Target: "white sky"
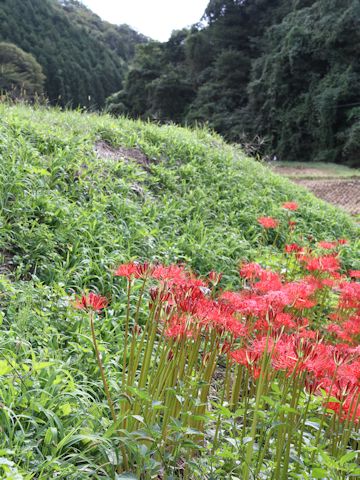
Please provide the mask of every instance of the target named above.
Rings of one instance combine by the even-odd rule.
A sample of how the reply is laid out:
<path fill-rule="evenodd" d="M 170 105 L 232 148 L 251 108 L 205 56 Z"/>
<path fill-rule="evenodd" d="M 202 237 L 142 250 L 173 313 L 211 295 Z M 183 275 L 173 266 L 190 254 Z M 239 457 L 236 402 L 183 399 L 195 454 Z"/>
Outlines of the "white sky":
<path fill-rule="evenodd" d="M 155 40 L 166 41 L 170 36 L 172 31 L 186 27 L 198 22 L 202 16 L 205 10 L 209 0 L 82 0 L 83 5 L 84 4 L 103 19 L 115 24 L 120 24 L 125 23 L 129 25 L 137 31 Z"/>

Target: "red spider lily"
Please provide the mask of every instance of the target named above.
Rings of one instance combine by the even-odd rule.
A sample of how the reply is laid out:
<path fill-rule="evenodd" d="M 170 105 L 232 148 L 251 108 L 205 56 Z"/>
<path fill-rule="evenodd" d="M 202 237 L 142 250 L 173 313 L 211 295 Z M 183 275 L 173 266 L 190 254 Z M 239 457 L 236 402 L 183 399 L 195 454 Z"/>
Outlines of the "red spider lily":
<path fill-rule="evenodd" d="M 74 303 L 74 307 L 78 309 L 85 310 L 101 311 L 103 309 L 108 306 L 108 301 L 106 297 L 101 296 L 91 292 L 87 295 L 84 295 Z"/>
<path fill-rule="evenodd" d="M 261 358 L 261 354 L 248 349 L 243 348 L 237 350 L 230 353 L 230 356 L 235 362 L 245 366 L 249 369 L 252 375 L 256 380 L 260 375 L 259 361 Z"/>
<path fill-rule="evenodd" d="M 240 276 L 244 278 L 252 280 L 260 277 L 260 273 L 264 270 L 263 269 L 258 263 L 245 263 L 241 265 L 240 270 Z"/>
<path fill-rule="evenodd" d="M 142 263 L 136 262 L 129 262 L 131 263 L 126 263 L 119 266 L 114 273 L 115 276 L 119 276 L 128 278 L 128 279 L 132 277 L 137 278 L 144 278 L 149 275 L 154 267 L 146 262 Z"/>
<path fill-rule="evenodd" d="M 349 283 L 343 283 L 340 288 L 340 293 L 341 291 L 339 302 L 339 307 L 347 309 L 360 309 L 360 283 L 353 282 Z"/>
<path fill-rule="evenodd" d="M 360 278 L 360 270 L 350 270 L 349 273 L 349 277 L 354 278 Z"/>
<path fill-rule="evenodd" d="M 285 253 L 291 253 L 295 252 L 296 253 L 300 253 L 304 251 L 303 247 L 301 247 L 298 245 L 294 243 L 287 245 L 285 245 Z"/>
<path fill-rule="evenodd" d="M 164 335 L 169 338 L 179 339 L 184 337 L 187 338 L 194 337 L 196 334 L 196 329 L 194 323 L 186 316 L 180 316 L 174 315 L 167 324 L 164 331 Z"/>
<path fill-rule="evenodd" d="M 320 241 L 318 244 L 319 247 L 323 249 L 331 250 L 337 247 L 338 246 L 338 242 L 334 242 Z"/>
<path fill-rule="evenodd" d="M 348 240 L 346 239 L 340 239 L 337 241 L 339 245 L 343 245 L 348 244 Z"/>
<path fill-rule="evenodd" d="M 275 228 L 279 225 L 279 221 L 278 220 L 271 217 L 259 217 L 257 220 L 259 224 L 263 226 L 266 229 L 273 229 Z"/>
<path fill-rule="evenodd" d="M 187 271 L 183 265 L 172 265 L 168 266 L 160 265 L 156 265 L 150 274 L 153 279 L 159 280 L 165 283 L 169 286 L 174 286 L 181 287 L 189 289 L 192 288 L 197 289 L 202 288 L 207 288 L 207 284 L 202 280 L 198 278 L 191 272 Z"/>
<path fill-rule="evenodd" d="M 340 264 L 338 258 L 332 255 L 328 255 L 326 256 L 317 257 L 310 259 L 304 259 L 306 265 L 306 269 L 310 271 L 314 271 L 327 272 L 329 273 L 338 271 L 340 268 Z"/>
<path fill-rule="evenodd" d="M 137 267 L 135 263 L 131 262 L 132 263 L 126 263 L 119 266 L 114 273 L 115 276 L 118 276 L 130 278 L 130 277 L 135 276 L 136 270 L 137 272 Z"/>
<path fill-rule="evenodd" d="M 294 318 L 293 317 L 290 313 L 281 313 L 281 312 L 276 314 L 272 320 L 272 324 L 274 328 L 278 328 L 293 329 L 297 327 L 298 325 Z"/>
<path fill-rule="evenodd" d="M 296 202 L 290 201 L 292 202 L 287 202 L 283 203 L 282 208 L 293 211 L 297 210 L 299 207 L 299 206 Z"/>
<path fill-rule="evenodd" d="M 265 293 L 271 291 L 278 290 L 282 288 L 281 278 L 279 274 L 276 273 L 269 270 L 262 270 L 260 273 L 260 280 L 253 285 L 253 288 L 258 292 Z"/>

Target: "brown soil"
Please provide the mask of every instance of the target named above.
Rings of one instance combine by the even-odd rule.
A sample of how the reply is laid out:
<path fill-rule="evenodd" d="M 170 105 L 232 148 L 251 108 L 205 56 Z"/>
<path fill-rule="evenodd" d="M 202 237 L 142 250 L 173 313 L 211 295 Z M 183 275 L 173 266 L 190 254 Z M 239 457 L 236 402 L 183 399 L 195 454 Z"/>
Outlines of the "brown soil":
<path fill-rule="evenodd" d="M 94 149 L 96 153 L 99 157 L 104 158 L 116 160 L 129 160 L 137 162 L 140 165 L 146 170 L 149 171 L 150 169 L 150 160 L 139 148 L 114 147 L 104 141 L 99 141 L 95 143 Z"/>
<path fill-rule="evenodd" d="M 0 250 L 0 275 L 9 275 L 15 268 L 15 266 L 13 262 L 13 255 L 9 252 L 5 250 Z"/>
<path fill-rule="evenodd" d="M 326 201 L 342 208 L 353 215 L 360 214 L 360 179 L 336 179 L 328 180 L 292 178 L 292 181 L 307 188 L 311 191 L 318 197 Z"/>

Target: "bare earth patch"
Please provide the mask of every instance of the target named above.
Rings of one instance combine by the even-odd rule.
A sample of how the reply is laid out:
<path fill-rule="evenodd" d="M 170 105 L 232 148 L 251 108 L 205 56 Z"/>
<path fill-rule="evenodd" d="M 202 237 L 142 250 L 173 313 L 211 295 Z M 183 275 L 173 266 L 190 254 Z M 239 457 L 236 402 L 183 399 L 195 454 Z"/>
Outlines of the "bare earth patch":
<path fill-rule="evenodd" d="M 9 275 L 15 268 L 15 266 L 13 262 L 13 255 L 9 252 L 6 250 L 0 250 L 0 275 Z"/>
<path fill-rule="evenodd" d="M 323 169 L 306 165 L 286 166 L 276 165 L 270 165 L 270 168 L 277 173 L 286 177 L 292 181 L 307 188 L 317 197 L 341 208 L 353 215 L 360 215 L 360 177 L 357 170 L 354 176 L 342 176 L 343 172 L 339 172 L 334 169 L 327 167 Z"/>
<path fill-rule="evenodd" d="M 118 147 L 114 147 L 102 140 L 95 143 L 94 149 L 97 155 L 102 158 L 112 159 L 116 161 L 121 159 L 134 161 L 143 167 L 146 171 L 150 171 L 150 160 L 140 149 L 136 148 Z"/>
<path fill-rule="evenodd" d="M 318 197 L 326 201 L 342 208 L 352 214 L 360 214 L 360 180 L 352 179 L 351 180 L 345 179 L 324 180 L 294 179 L 293 177 L 292 181 L 307 188 L 311 191 Z"/>

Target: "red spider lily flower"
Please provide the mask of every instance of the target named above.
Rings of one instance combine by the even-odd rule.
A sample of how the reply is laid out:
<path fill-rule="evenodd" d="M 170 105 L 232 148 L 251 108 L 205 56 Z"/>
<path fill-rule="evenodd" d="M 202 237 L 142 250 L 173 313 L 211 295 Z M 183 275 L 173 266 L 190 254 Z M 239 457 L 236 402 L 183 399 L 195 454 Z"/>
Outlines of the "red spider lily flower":
<path fill-rule="evenodd" d="M 196 332 L 196 326 L 188 317 L 184 316 L 180 316 L 174 315 L 166 326 L 164 333 L 165 337 L 170 338 L 177 339 L 194 337 Z"/>
<path fill-rule="evenodd" d="M 352 282 L 350 283 L 345 283 L 341 285 L 340 290 L 341 291 L 339 303 L 339 308 L 352 309 L 360 309 L 360 283 Z"/>
<path fill-rule="evenodd" d="M 257 263 L 245 263 L 241 265 L 240 270 L 240 276 L 244 278 L 252 280 L 256 278 L 260 278 L 260 275 L 263 270 L 263 268 Z"/>
<path fill-rule="evenodd" d="M 291 253 L 295 252 L 296 253 L 300 253 L 304 252 L 304 251 L 303 247 L 301 247 L 297 244 L 295 243 L 291 243 L 293 244 L 285 245 L 285 253 Z"/>
<path fill-rule="evenodd" d="M 273 229 L 275 228 L 279 225 L 279 221 L 278 220 L 271 217 L 259 217 L 257 220 L 259 224 L 263 226 L 266 229 Z"/>
<path fill-rule="evenodd" d="M 260 280 L 254 284 L 254 288 L 258 292 L 265 293 L 271 291 L 280 290 L 282 287 L 281 279 L 280 275 L 276 273 L 269 270 L 263 270 L 260 273 Z"/>
<path fill-rule="evenodd" d="M 136 264 L 133 262 L 129 263 L 126 263 L 119 266 L 114 273 L 115 276 L 125 277 L 129 278 L 135 275 L 137 268 Z"/>
<path fill-rule="evenodd" d="M 340 245 L 343 245 L 348 244 L 348 240 L 346 239 L 340 239 L 336 242 Z"/>
<path fill-rule="evenodd" d="M 299 206 L 296 202 L 290 201 L 292 202 L 287 202 L 283 203 L 282 208 L 293 211 L 297 210 L 299 207 Z"/>
<path fill-rule="evenodd" d="M 89 311 L 90 310 L 96 311 L 100 311 L 106 307 L 107 307 L 108 303 L 108 302 L 107 298 L 96 294 L 91 292 L 87 295 L 84 295 L 78 300 L 74 303 L 74 307 L 78 309 Z"/>
<path fill-rule="evenodd" d="M 156 265 L 151 272 L 151 277 L 157 280 L 164 282 L 168 286 L 189 289 L 187 290 L 194 289 L 206 288 L 209 286 L 204 281 L 196 277 L 191 271 L 187 271 L 183 265 L 172 265 L 168 266 L 160 265 Z"/>
<path fill-rule="evenodd" d="M 291 314 L 287 313 L 277 313 L 275 317 L 272 320 L 272 324 L 274 328 L 280 328 L 282 327 L 286 329 L 292 329 L 297 327 L 297 323 L 294 320 Z"/>
<path fill-rule="evenodd" d="M 319 247 L 323 249 L 331 250 L 337 247 L 338 243 L 339 242 L 334 242 L 320 241 L 318 244 Z"/>
<path fill-rule="evenodd" d="M 349 271 L 349 277 L 354 278 L 360 278 L 360 270 L 353 270 Z"/>
<path fill-rule="evenodd" d="M 326 255 L 328 256 L 317 257 L 310 259 L 305 260 L 307 270 L 312 271 L 316 271 L 327 272 L 329 273 L 339 271 L 340 267 L 339 259 L 332 255 Z"/>
<path fill-rule="evenodd" d="M 144 278 L 148 276 L 152 271 L 154 267 L 146 262 L 142 263 L 136 262 L 129 262 L 131 263 L 126 263 L 119 266 L 114 273 L 115 276 L 119 276 L 128 278 L 128 279 L 132 277 L 137 278 Z"/>
<path fill-rule="evenodd" d="M 230 356 L 235 362 L 245 366 L 251 371 L 251 373 L 255 379 L 259 377 L 261 372 L 258 366 L 259 361 L 261 358 L 261 354 L 248 349 L 243 348 L 237 350 L 230 353 Z"/>

